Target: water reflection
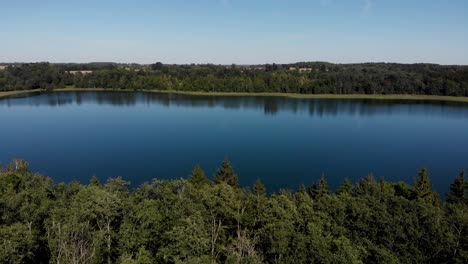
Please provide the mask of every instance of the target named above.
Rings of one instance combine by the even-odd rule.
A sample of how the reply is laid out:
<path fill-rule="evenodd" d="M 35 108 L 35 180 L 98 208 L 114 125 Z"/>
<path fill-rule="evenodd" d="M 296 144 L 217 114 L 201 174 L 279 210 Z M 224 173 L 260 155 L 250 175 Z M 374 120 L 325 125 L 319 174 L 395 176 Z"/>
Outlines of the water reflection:
<path fill-rule="evenodd" d="M 0 162 L 6 163 L 15 158 L 26 158 L 36 171 L 49 175 L 58 181 L 70 181 L 75 179 L 87 182 L 93 174 L 104 180 L 108 177 L 122 176 L 137 185 L 155 178 L 171 178 L 186 177 L 198 162 L 212 176 L 222 158 L 229 158 L 238 170 L 241 186 L 248 186 L 260 177 L 269 190 L 294 189 L 302 183 L 309 185 L 324 173 L 332 189 L 336 188 L 345 176 L 355 182 L 372 171 L 378 177 L 412 183 L 418 169 L 425 164 L 431 173 L 433 186 L 441 193 L 445 192 L 460 168 L 468 166 L 468 104 L 435 101 L 375 100 L 314 99 L 297 99 L 280 97 L 198 96 L 134 92 L 59 92 L 31 94 L 0 99 L 0 122 L 7 125 L 8 129 L 0 129 Z"/>
<path fill-rule="evenodd" d="M 429 116 L 450 114 L 462 117 L 468 117 L 468 104 L 461 102 L 413 100 L 383 100 L 361 99 L 314 99 L 256 96 L 213 96 L 172 94 L 162 93 L 128 92 L 39 92 L 41 93 L 22 94 L 0 100 L 0 105 L 11 107 L 12 105 L 43 106 L 57 107 L 72 104 L 80 105 L 85 104 L 92 104 L 130 107 L 144 104 L 149 105 L 160 105 L 168 107 L 221 108 L 236 110 L 242 109 L 263 111 L 264 115 L 275 115 L 282 112 L 301 113 L 307 113 L 311 116 L 321 117 L 325 116 L 350 115 L 369 116 L 395 114 L 416 114 Z"/>

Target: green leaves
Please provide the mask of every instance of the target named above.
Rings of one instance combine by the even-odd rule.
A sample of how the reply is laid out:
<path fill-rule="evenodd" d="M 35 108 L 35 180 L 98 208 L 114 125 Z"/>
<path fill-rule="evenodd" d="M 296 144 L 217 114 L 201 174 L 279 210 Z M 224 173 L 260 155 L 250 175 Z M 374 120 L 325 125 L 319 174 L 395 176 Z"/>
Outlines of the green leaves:
<path fill-rule="evenodd" d="M 189 182 L 193 184 L 194 185 L 199 187 L 210 183 L 210 181 L 209 179 L 204 172 L 201 167 L 197 164 L 194 168 L 190 176 L 189 177 Z"/>
<path fill-rule="evenodd" d="M 468 96 L 468 83 L 466 79 L 468 67 L 464 66 L 447 66 L 420 64 L 389 64 L 383 63 L 361 64 L 335 64 L 320 62 L 304 62 L 295 64 L 271 65 L 239 65 L 235 67 L 208 64 L 202 65 L 172 65 L 157 63 L 149 65 L 102 63 L 80 64 L 19 63 L 0 71 L 0 90 L 53 89 L 67 86 L 85 88 L 101 88 L 139 90 L 145 89 L 222 92 L 268 92 L 316 94 L 416 94 L 462 96 Z M 86 70 L 85 74 L 76 71 Z"/>
<path fill-rule="evenodd" d="M 345 179 L 341 184 L 338 190 L 337 189 L 337 194 L 351 194 L 352 188 L 353 187 L 351 181 L 347 178 L 345 178 Z"/>
<path fill-rule="evenodd" d="M 34 253 L 39 245 L 36 243 L 35 236 L 26 224 L 16 223 L 10 225 L 0 225 L 0 261 L 3 263 L 32 263 L 36 257 Z"/>
<path fill-rule="evenodd" d="M 468 182 L 466 182 L 464 178 L 465 174 L 465 170 L 461 170 L 460 174 L 459 175 L 450 186 L 450 191 L 448 195 L 447 196 L 447 202 L 450 203 L 463 203 L 468 204 Z"/>
<path fill-rule="evenodd" d="M 239 185 L 239 181 L 238 177 L 235 173 L 233 168 L 231 164 L 228 160 L 223 160 L 221 167 L 218 169 L 214 177 L 214 182 L 217 184 L 224 182 L 229 185 L 234 187 L 238 187 Z"/>
<path fill-rule="evenodd" d="M 259 179 L 251 188 L 239 188 L 237 175 L 229 162 L 225 160 L 216 173 L 216 184 L 212 184 L 198 165 L 188 180 L 155 180 L 130 191 L 127 182 L 120 178 L 108 180 L 104 185 L 94 179 L 88 186 L 75 183 L 54 185 L 50 179 L 25 170 L 4 170 L 0 172 L 0 262 L 11 263 L 215 263 L 466 263 L 468 259 L 468 206 L 462 201 L 465 185 L 462 172 L 451 187 L 447 205 L 442 205 L 431 189 L 429 175 L 426 169 L 420 171 L 414 187 L 407 184 L 378 181 L 370 175 L 354 185 L 346 179 L 336 194 L 330 192 L 323 176 L 309 194 L 304 186 L 296 192 L 284 191 L 267 195 L 265 187 Z"/>
<path fill-rule="evenodd" d="M 263 184 L 260 179 L 257 179 L 254 185 L 253 186 L 253 193 L 258 196 L 262 196 L 266 195 L 266 188 Z"/>
<path fill-rule="evenodd" d="M 325 175 L 322 175 L 318 182 L 314 183 L 311 187 L 310 190 L 310 194 L 313 199 L 319 199 L 323 197 L 328 194 L 329 194 L 328 185 L 328 184 L 324 176 Z"/>
<path fill-rule="evenodd" d="M 437 193 L 433 192 L 431 182 L 430 184 L 429 174 L 425 166 L 418 172 L 418 176 L 415 180 L 414 195 L 416 199 L 420 199 L 423 200 L 428 203 L 435 204 L 439 202 L 438 198 Z"/>

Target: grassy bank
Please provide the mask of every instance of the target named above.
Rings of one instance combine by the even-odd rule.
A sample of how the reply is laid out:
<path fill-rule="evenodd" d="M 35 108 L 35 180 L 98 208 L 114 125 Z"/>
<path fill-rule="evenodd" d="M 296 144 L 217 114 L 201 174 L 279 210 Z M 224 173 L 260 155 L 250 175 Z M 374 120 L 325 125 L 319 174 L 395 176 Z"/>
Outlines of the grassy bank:
<path fill-rule="evenodd" d="M 43 91 L 40 89 L 35 89 L 33 90 L 26 90 L 10 91 L 0 91 L 0 98 L 5 97 L 12 96 L 14 95 L 27 93 Z"/>
<path fill-rule="evenodd" d="M 308 94 L 286 93 L 258 93 L 236 92 L 213 92 L 191 91 L 163 90 L 144 90 L 144 92 L 163 93 L 168 93 L 189 95 L 208 96 L 273 96 L 278 97 L 301 98 L 334 99 L 364 99 L 387 100 L 427 100 L 444 101 L 463 102 L 468 103 L 468 97 L 443 96 L 423 95 L 377 95 L 355 94 Z M 130 92 L 134 90 L 96 88 L 69 88 L 56 89 L 53 91 L 60 92 L 87 91 L 109 91 Z M 0 98 L 24 93 L 37 92 L 42 90 L 35 90 L 13 91 L 0 92 Z"/>
<path fill-rule="evenodd" d="M 406 100 L 436 100 L 449 101 L 468 102 L 468 97 L 440 96 L 414 95 L 371 95 L 349 94 L 343 94 L 339 95 L 335 94 L 308 94 L 286 93 L 251 93 L 239 92 L 241 93 L 233 92 L 202 92 L 180 91 L 150 91 L 153 92 L 168 93 L 172 93 L 192 95 L 215 96 L 275 96 L 280 97 L 301 98 L 334 99 L 368 99 L 391 100 L 401 99 Z"/>
<path fill-rule="evenodd" d="M 278 97 L 301 98 L 333 99 L 365 99 L 388 100 L 430 100 L 445 101 L 468 102 L 468 97 L 442 96 L 420 95 L 376 95 L 354 94 L 308 94 L 286 93 L 259 93 L 237 92 L 213 92 L 191 91 L 165 90 L 144 90 L 145 92 L 166 93 L 206 96 L 274 96 Z M 123 91 L 132 92 L 132 90 L 117 90 L 98 88 L 66 88 L 62 89 L 57 89 L 54 91 Z"/>

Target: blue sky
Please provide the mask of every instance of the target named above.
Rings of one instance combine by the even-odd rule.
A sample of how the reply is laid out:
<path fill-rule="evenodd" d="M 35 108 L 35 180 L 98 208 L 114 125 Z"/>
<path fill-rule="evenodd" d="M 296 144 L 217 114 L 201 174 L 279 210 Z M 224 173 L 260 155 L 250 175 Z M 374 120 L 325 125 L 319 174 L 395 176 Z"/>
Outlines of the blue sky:
<path fill-rule="evenodd" d="M 27 61 L 73 62 L 107 61 L 149 63 L 160 61 L 167 63 L 205 63 L 228 64 L 284 63 L 302 61 L 325 61 L 342 63 L 379 61 L 410 63 L 426 62 L 445 64 L 468 64 L 468 0 L 462 0 L 186 0 L 169 0 L 165 1 L 151 0 L 83 0 L 79 1 L 51 0 L 0 0 L 0 62 Z"/>

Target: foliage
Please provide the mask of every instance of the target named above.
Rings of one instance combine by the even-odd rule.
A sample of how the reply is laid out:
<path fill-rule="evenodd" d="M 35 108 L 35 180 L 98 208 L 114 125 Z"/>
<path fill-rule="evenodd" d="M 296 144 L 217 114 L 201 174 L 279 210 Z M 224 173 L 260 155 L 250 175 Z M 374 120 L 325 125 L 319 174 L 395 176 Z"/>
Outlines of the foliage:
<path fill-rule="evenodd" d="M 189 181 L 195 186 L 201 186 L 207 184 L 211 183 L 210 182 L 208 178 L 202 169 L 199 165 L 196 165 L 193 170 L 189 178 Z"/>
<path fill-rule="evenodd" d="M 120 178 L 111 179 L 102 184 L 94 177 L 88 186 L 77 183 L 55 184 L 47 177 L 28 172 L 27 163 L 20 161 L 0 170 L 0 262 L 5 263 L 306 263 L 468 263 L 468 205 L 461 200 L 463 174 L 458 175 L 453 185 L 446 204 L 431 194 L 429 174 L 426 169 L 421 170 L 414 186 L 377 180 L 371 175 L 354 184 L 345 179 L 337 194 L 328 189 L 325 177 L 321 178 L 308 193 L 304 185 L 297 191 L 283 191 L 268 194 L 260 179 L 250 188 L 239 188 L 237 176 L 229 162 L 225 160 L 216 174 L 217 181 L 214 185 L 197 165 L 188 180 L 154 180 L 130 191 L 128 183 Z"/>
<path fill-rule="evenodd" d="M 97 88 L 143 90 L 149 89 L 215 92 L 262 92 L 316 94 L 406 94 L 429 95 L 468 96 L 468 66 L 450 66 L 430 64 L 405 64 L 383 63 L 345 64 L 335 64 L 320 62 L 307 62 L 288 64 L 228 66 L 207 64 L 203 65 L 166 65 L 159 62 L 151 65 L 103 63 L 77 64 L 58 64 L 40 63 L 12 64 L 4 70 L 0 71 L 0 90 L 53 89 L 69 86 L 83 88 Z"/>
<path fill-rule="evenodd" d="M 223 160 L 221 167 L 218 169 L 214 177 L 214 181 L 217 185 L 223 182 L 228 184 L 229 185 L 234 187 L 238 187 L 239 186 L 239 182 L 238 177 L 229 161 L 227 160 Z"/>
<path fill-rule="evenodd" d="M 351 181 L 347 178 L 345 178 L 345 179 L 341 184 L 338 190 L 337 189 L 337 194 L 350 194 L 352 190 L 353 187 Z"/>
<path fill-rule="evenodd" d="M 432 191 L 432 186 L 430 182 L 429 175 L 428 171 L 427 171 L 426 167 L 424 167 L 418 172 L 418 176 L 415 180 L 414 196 L 418 199 L 420 199 L 430 203 L 437 203 L 438 201 L 437 195 L 436 193 Z"/>
<path fill-rule="evenodd" d="M 266 188 L 263 184 L 260 179 L 257 179 L 252 188 L 253 193 L 256 195 L 260 196 L 264 196 L 266 193 Z"/>
<path fill-rule="evenodd" d="M 448 195 L 447 196 L 447 202 L 452 203 L 464 203 L 468 204 L 468 182 L 466 182 L 464 178 L 465 174 L 465 170 L 461 170 L 460 174 L 450 186 L 450 191 Z"/>

